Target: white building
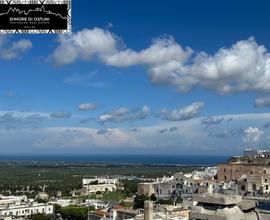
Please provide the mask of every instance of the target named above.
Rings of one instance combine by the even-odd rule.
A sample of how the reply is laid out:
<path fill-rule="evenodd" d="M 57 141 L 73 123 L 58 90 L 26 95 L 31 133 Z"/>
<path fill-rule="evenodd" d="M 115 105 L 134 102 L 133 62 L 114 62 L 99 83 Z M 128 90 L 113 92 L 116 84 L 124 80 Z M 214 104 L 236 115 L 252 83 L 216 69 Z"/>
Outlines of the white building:
<path fill-rule="evenodd" d="M 112 192 L 117 190 L 118 184 L 119 183 L 118 179 L 114 178 L 91 178 L 87 179 L 83 178 L 82 181 L 83 193 L 86 194 L 94 194 L 98 192 Z"/>
<path fill-rule="evenodd" d="M 84 194 L 94 194 L 98 192 L 112 192 L 117 190 L 117 186 L 114 184 L 97 184 L 95 185 L 87 185 L 83 187 L 83 190 Z"/>
<path fill-rule="evenodd" d="M 11 204 L 19 204 L 24 201 L 27 201 L 27 197 L 25 196 L 6 196 L 0 195 L 0 206 L 7 206 Z"/>
<path fill-rule="evenodd" d="M 83 187 L 86 186 L 93 184 L 113 184 L 117 185 L 118 183 L 118 179 L 114 178 L 84 178 L 82 181 Z"/>
<path fill-rule="evenodd" d="M 173 184 L 170 182 L 155 182 L 151 183 L 138 183 L 137 187 L 137 191 L 139 195 L 143 195 L 150 196 L 153 194 L 158 198 L 156 199 L 165 199 L 170 198 L 172 197 L 173 189 Z"/>
<path fill-rule="evenodd" d="M 20 217 L 26 217 L 31 215 L 40 213 L 48 215 L 51 214 L 53 214 L 54 208 L 53 210 L 53 205 L 41 203 L 25 203 L 27 204 L 15 205 L 11 205 L 4 207 L 5 206 L 0 207 L 0 215 L 3 216 L 9 216 L 17 218 Z"/>
<path fill-rule="evenodd" d="M 10 216 L 0 216 L 0 220 L 12 220 L 12 217 Z"/>
<path fill-rule="evenodd" d="M 44 203 L 35 203 L 31 200 L 29 199 L 25 196 L 6 196 L 0 195 L 0 220 L 3 219 L 5 220 L 10 218 L 15 218 L 26 217 L 31 215 L 40 213 L 45 214 L 53 214 L 54 208 L 53 210 L 53 205 Z"/>
<path fill-rule="evenodd" d="M 84 205 L 88 206 L 92 206 L 96 208 L 95 209 L 105 208 L 109 207 L 110 203 L 110 202 L 97 199 L 86 199 Z"/>
<path fill-rule="evenodd" d="M 72 205 L 76 205 L 76 200 L 72 199 L 58 199 L 55 201 L 51 202 L 51 203 L 60 205 L 62 207 L 66 207 Z"/>

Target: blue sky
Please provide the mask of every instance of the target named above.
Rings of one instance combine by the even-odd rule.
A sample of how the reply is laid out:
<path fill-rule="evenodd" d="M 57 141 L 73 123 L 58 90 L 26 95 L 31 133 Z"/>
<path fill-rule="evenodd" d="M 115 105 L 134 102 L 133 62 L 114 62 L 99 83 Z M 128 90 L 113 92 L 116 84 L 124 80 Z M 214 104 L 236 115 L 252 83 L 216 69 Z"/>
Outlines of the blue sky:
<path fill-rule="evenodd" d="M 49 35 L 2 35 L 0 39 L 0 144 L 5 154 L 172 154 L 239 154 L 245 147 L 264 148 L 269 146 L 270 131 L 270 54 L 269 1 L 263 1 L 190 1 L 94 1 L 72 1 L 72 24 L 73 34 L 65 36 Z"/>

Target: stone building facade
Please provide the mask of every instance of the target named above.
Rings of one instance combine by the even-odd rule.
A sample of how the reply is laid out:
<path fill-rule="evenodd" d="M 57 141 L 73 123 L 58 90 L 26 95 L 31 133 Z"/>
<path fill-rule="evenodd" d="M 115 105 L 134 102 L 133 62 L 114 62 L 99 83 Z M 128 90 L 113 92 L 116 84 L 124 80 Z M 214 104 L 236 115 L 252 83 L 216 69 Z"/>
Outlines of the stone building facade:
<path fill-rule="evenodd" d="M 195 204 L 192 208 L 190 214 L 190 220 L 257 220 L 262 219 L 260 215 L 255 211 L 255 203 L 251 201 L 243 201 L 241 196 L 231 196 L 233 195 L 228 196 L 217 194 L 207 194 L 205 195 L 194 195 L 193 200 Z"/>
<path fill-rule="evenodd" d="M 254 151 L 248 150 L 250 151 L 245 152 L 243 156 L 237 157 L 233 157 L 228 160 L 228 163 L 222 163 L 217 166 L 217 180 L 220 182 L 225 182 L 234 181 L 239 183 L 239 190 L 243 192 L 251 192 L 270 193 L 270 153 L 267 151 Z"/>
<path fill-rule="evenodd" d="M 150 197 L 153 193 L 158 199 L 162 199 L 171 198 L 173 191 L 173 184 L 169 182 L 155 182 L 151 183 L 140 183 L 137 185 L 137 189 L 138 195 L 144 195 Z"/>

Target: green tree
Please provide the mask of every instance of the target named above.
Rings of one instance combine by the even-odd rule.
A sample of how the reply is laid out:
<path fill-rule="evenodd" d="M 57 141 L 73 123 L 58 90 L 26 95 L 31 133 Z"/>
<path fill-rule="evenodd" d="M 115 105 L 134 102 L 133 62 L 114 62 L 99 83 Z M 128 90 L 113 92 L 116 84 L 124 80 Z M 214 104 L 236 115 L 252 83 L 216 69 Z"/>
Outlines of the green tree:
<path fill-rule="evenodd" d="M 144 208 L 144 201 L 148 199 L 148 197 L 144 195 L 137 195 L 134 199 L 134 207 L 133 205 L 134 209 L 143 208 Z"/>
<path fill-rule="evenodd" d="M 150 196 L 150 200 L 155 201 L 157 201 L 157 196 L 156 198 L 155 194 L 153 194 Z"/>
<path fill-rule="evenodd" d="M 51 215 L 39 214 L 35 214 L 30 216 L 32 217 L 29 219 L 36 220 L 51 220 L 52 218 L 52 216 Z"/>
<path fill-rule="evenodd" d="M 156 202 L 159 204 L 170 205 L 174 205 L 174 201 L 171 199 L 161 199 Z"/>
<path fill-rule="evenodd" d="M 62 207 L 60 205 L 56 204 L 54 204 L 54 213 L 56 214 L 60 213 L 60 211 Z"/>
<path fill-rule="evenodd" d="M 134 180 L 130 181 L 131 180 L 124 180 L 123 179 L 122 184 L 124 188 L 123 193 L 127 195 L 126 196 L 130 197 L 131 196 L 135 195 L 137 191 L 137 187 L 138 181 Z"/>
<path fill-rule="evenodd" d="M 178 203 L 182 203 L 183 201 L 183 200 L 181 196 L 177 196 L 176 201 L 174 202 Z"/>
<path fill-rule="evenodd" d="M 59 211 L 60 215 L 61 213 L 62 218 L 69 220 L 83 220 L 87 219 L 88 209 L 87 207 L 79 206 L 70 206 L 66 207 L 62 207 Z M 90 207 L 90 211 L 95 209 L 92 207 Z"/>

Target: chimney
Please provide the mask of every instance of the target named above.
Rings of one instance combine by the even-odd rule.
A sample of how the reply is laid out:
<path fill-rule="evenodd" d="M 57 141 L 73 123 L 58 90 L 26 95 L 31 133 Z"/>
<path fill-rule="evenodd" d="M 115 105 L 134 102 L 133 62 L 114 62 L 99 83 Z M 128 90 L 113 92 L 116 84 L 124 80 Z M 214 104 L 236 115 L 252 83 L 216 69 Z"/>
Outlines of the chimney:
<path fill-rule="evenodd" d="M 144 202 L 144 220 L 153 220 L 153 201 L 147 200 Z"/>

